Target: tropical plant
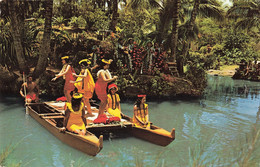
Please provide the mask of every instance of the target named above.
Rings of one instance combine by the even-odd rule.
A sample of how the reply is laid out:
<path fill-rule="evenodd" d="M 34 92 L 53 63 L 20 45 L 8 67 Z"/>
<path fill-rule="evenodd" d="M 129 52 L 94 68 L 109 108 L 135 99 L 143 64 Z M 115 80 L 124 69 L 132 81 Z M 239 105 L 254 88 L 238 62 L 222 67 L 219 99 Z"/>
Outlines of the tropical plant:
<path fill-rule="evenodd" d="M 199 65 L 195 63 L 191 63 L 188 65 L 188 69 L 186 73 L 185 74 L 187 79 L 194 85 L 197 90 L 202 90 L 206 87 L 207 83 L 207 78 L 205 70 Z"/>
<path fill-rule="evenodd" d="M 155 16 L 151 10 L 150 14 L 149 14 L 137 11 L 134 13 L 127 11 L 129 12 L 122 12 L 120 16 L 118 25 L 122 30 L 121 32 L 123 35 L 124 33 L 127 38 L 133 37 L 136 39 L 138 39 L 142 41 L 139 43 L 144 43 L 150 39 L 151 41 L 151 33 L 156 30 L 155 24 L 154 24 L 157 19 L 156 14 Z"/>
<path fill-rule="evenodd" d="M 184 34 L 182 36 L 182 48 L 180 57 L 176 59 L 179 59 L 179 61 L 177 61 L 177 65 L 179 73 L 183 73 L 183 63 L 182 59 L 187 55 L 190 44 L 191 41 L 197 38 L 197 34 L 194 34 L 199 31 L 196 31 L 196 27 L 197 28 L 195 20 L 196 20 L 197 16 L 206 17 L 210 17 L 220 21 L 224 19 L 223 15 L 224 11 L 223 10 L 218 2 L 214 0 L 204 0 L 206 1 L 195 0 L 193 4 L 193 6 L 192 10 L 188 16 L 188 17 L 187 21 L 183 24 L 184 28 L 183 29 L 184 32 L 180 32 L 180 34 Z"/>
<path fill-rule="evenodd" d="M 59 28 L 64 26 L 66 19 L 65 20 L 63 16 L 58 16 L 60 17 L 54 17 L 54 19 L 53 24 L 58 26 Z"/>
<path fill-rule="evenodd" d="M 260 4 L 259 0 L 237 0 L 239 1 L 235 1 L 232 7 L 228 10 L 227 15 L 230 18 L 235 18 L 236 20 L 236 24 L 235 28 L 242 29 L 252 30 L 255 29 L 260 30 Z"/>
<path fill-rule="evenodd" d="M 68 24 L 73 27 L 77 28 L 78 27 L 85 27 L 87 22 L 86 21 L 82 16 L 76 17 L 77 16 L 73 16 L 70 20 L 70 22 Z"/>
<path fill-rule="evenodd" d="M 94 8 L 94 6 L 89 4 L 89 2 L 85 1 L 79 9 L 79 13 L 86 21 L 86 28 L 89 30 L 108 30 L 109 26 L 109 21 L 110 21 L 108 17 L 106 16 L 106 12 L 99 8 Z"/>
<path fill-rule="evenodd" d="M 2 19 L 1 18 L 0 33 L 0 42 L 1 40 L 0 47 L 0 64 L 5 67 L 9 70 L 10 70 L 14 67 L 19 65 L 18 64 L 15 54 L 15 52 L 12 35 L 10 29 L 10 22 L 7 21 L 7 22 Z"/>
<path fill-rule="evenodd" d="M 66 49 L 71 49 L 67 47 L 72 45 L 72 40 L 68 32 L 63 30 L 59 30 L 55 29 L 57 30 L 53 30 L 51 36 L 51 48 L 53 49 L 51 55 L 50 60 L 50 64 L 54 65 L 52 66 L 57 66 L 57 63 L 54 62 L 59 62 L 59 56 L 63 54 L 63 53 L 67 51 Z"/>
<path fill-rule="evenodd" d="M 209 44 L 212 46 L 213 46 L 218 43 L 222 43 L 226 33 L 226 27 L 220 24 L 219 24 L 214 20 L 210 18 L 198 18 L 198 26 L 199 32 L 198 37 L 196 42 L 197 42 L 199 48 L 202 46 L 207 46 L 205 45 Z"/>

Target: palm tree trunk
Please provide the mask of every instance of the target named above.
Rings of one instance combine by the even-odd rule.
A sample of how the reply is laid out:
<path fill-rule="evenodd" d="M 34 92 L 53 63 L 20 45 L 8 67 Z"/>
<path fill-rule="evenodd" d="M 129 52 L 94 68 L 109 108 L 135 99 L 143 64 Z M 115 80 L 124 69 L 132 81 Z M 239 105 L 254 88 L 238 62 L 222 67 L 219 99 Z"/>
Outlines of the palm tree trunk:
<path fill-rule="evenodd" d="M 115 27 L 116 27 L 119 15 L 118 12 L 118 4 L 117 0 L 113 0 L 112 3 L 112 19 L 110 23 L 110 31 L 111 29 L 114 33 L 116 29 Z"/>
<path fill-rule="evenodd" d="M 178 71 L 180 75 L 184 73 L 183 67 L 184 61 L 183 59 L 185 58 L 188 52 L 190 46 L 191 40 L 188 40 L 186 39 L 183 44 L 182 53 L 178 59 L 177 65 Z M 198 11 L 199 6 L 200 4 L 200 0 L 195 0 L 193 8 L 191 15 L 190 22 L 189 20 L 188 28 L 187 32 L 190 33 L 193 31 L 196 18 Z"/>
<path fill-rule="evenodd" d="M 190 33 L 190 31 L 193 31 L 194 26 L 198 11 L 199 6 L 200 4 L 200 0 L 195 0 L 193 8 L 191 15 L 191 16 L 188 28 Z"/>
<path fill-rule="evenodd" d="M 180 5 L 180 0 L 172 0 L 173 6 L 173 13 L 172 18 L 173 16 L 172 25 L 172 30 L 171 47 L 171 53 L 170 57 L 171 61 L 175 62 L 176 60 L 176 52 L 178 36 L 178 26 L 179 16 L 178 18 Z"/>
<path fill-rule="evenodd" d="M 45 1 L 46 5 L 45 14 L 45 21 L 43 38 L 41 44 L 40 49 L 40 53 L 36 68 L 35 69 L 33 75 L 34 77 L 38 77 L 42 72 L 44 72 L 47 66 L 48 61 L 47 60 L 49 55 L 51 51 L 50 49 L 50 45 L 51 39 L 50 40 L 52 25 L 52 20 L 53 4 L 53 0 L 47 0 L 49 1 Z"/>
<path fill-rule="evenodd" d="M 177 56 L 177 69 L 180 75 L 184 74 L 184 68 L 183 70 L 184 62 L 184 58 L 187 54 L 189 47 L 189 43 L 186 41 L 184 41 L 182 45 L 182 50 L 181 54 Z"/>
<path fill-rule="evenodd" d="M 27 65 L 26 67 L 26 63 L 25 56 L 23 50 L 22 42 L 21 37 L 21 30 L 20 28 L 22 24 L 19 23 L 19 19 L 16 8 L 18 5 L 18 1 L 7 1 L 8 3 L 9 13 L 11 21 L 11 29 L 14 45 L 14 46 L 19 67 L 21 73 L 23 72 L 28 73 L 29 71 L 29 69 Z"/>

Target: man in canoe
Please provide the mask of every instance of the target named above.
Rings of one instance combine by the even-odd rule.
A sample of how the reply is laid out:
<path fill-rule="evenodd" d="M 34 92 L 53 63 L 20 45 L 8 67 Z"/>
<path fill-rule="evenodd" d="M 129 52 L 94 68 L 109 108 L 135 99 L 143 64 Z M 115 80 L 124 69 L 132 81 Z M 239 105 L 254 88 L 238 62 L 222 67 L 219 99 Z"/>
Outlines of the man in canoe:
<path fill-rule="evenodd" d="M 28 76 L 27 78 L 27 82 L 24 82 L 21 87 L 20 91 L 20 95 L 25 98 L 26 103 L 38 102 L 39 98 L 38 95 L 39 97 L 39 89 L 38 85 L 34 82 L 33 83 L 33 79 L 32 76 Z"/>
<path fill-rule="evenodd" d="M 67 128 L 67 130 L 84 136 L 86 133 L 86 124 L 87 126 L 85 110 L 85 105 L 82 101 L 83 95 L 79 93 L 75 93 L 72 97 L 71 102 L 67 102 L 66 105 L 65 115 L 63 124 L 63 128 L 61 128 L 61 131 L 65 131 Z"/>
<path fill-rule="evenodd" d="M 138 97 L 135 104 L 134 109 L 133 124 L 134 122 L 135 126 L 139 127 L 143 127 L 149 129 L 150 129 L 150 125 L 148 111 L 148 104 L 144 103 L 146 102 L 146 95 L 138 95 Z"/>

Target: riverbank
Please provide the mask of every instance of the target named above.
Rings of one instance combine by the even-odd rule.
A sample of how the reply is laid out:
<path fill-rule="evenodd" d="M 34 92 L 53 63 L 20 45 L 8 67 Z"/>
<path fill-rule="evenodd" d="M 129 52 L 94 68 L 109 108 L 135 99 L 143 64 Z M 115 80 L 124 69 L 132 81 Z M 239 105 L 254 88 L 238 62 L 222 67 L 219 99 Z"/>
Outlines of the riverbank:
<path fill-rule="evenodd" d="M 215 70 L 211 69 L 207 71 L 208 74 L 213 75 L 228 76 L 232 77 L 235 73 L 236 72 L 236 68 L 240 68 L 239 67 L 238 65 L 223 65 L 225 66 L 221 66 L 220 69 L 221 70 Z"/>
<path fill-rule="evenodd" d="M 165 74 L 147 75 L 125 74 L 121 74 L 120 72 L 117 74 L 119 77 L 116 82 L 119 88 L 121 97 L 127 99 L 132 97 L 136 97 L 136 94 L 147 94 L 147 96 L 152 97 L 156 99 L 167 98 L 171 98 L 180 96 L 191 97 L 198 97 L 202 95 L 205 88 L 207 84 L 205 72 L 203 69 L 198 70 L 195 68 L 189 72 L 185 78 L 173 76 L 169 74 Z M 38 84 L 41 91 L 40 95 L 46 95 L 51 96 L 58 97 L 63 95 L 63 90 L 64 80 L 61 78 L 54 82 L 50 82 L 51 80 L 60 70 L 52 67 L 48 67 L 45 72 L 40 75 L 35 82 Z M 2 83 L 7 87 L 1 86 L 1 81 L 0 83 L 0 93 L 6 94 L 19 92 L 21 86 L 23 81 L 22 76 L 17 70 L 17 79 L 13 80 L 12 83 Z M 33 69 L 30 70 L 33 71 Z M 9 86 L 12 85 L 12 87 Z"/>

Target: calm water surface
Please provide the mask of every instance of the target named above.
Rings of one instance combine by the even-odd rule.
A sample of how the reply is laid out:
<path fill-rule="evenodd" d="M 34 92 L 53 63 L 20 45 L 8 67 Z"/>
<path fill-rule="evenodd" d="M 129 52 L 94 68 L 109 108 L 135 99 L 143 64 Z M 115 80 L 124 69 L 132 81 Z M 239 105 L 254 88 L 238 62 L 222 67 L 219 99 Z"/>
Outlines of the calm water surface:
<path fill-rule="evenodd" d="M 173 127 L 176 128 L 176 140 L 166 147 L 158 146 L 138 139 L 133 137 L 121 138 L 111 138 L 104 141 L 104 149 L 95 157 L 91 157 L 64 144 L 53 136 L 31 117 L 25 114 L 22 100 L 16 96 L 0 97 L 0 151 L 10 144 L 16 147 L 6 161 L 7 166 L 14 163 L 21 163 L 21 166 L 32 167 L 38 167 L 47 166 L 54 167 L 99 166 L 114 167 L 143 166 L 162 166 L 166 167 L 179 166 L 191 166 L 195 164 L 210 166 L 237 166 L 239 162 L 248 151 L 249 145 L 254 136 L 253 129 L 259 129 L 260 83 L 247 81 L 233 80 L 228 77 L 223 77 L 209 76 L 208 81 L 208 86 L 204 97 L 200 99 L 178 100 L 159 102 L 151 102 L 147 99 L 149 106 L 150 120 L 156 125 L 170 131 Z M 254 163 L 254 166 L 260 166 L 258 158 L 260 157 L 260 150 L 254 148 L 259 146 L 259 138 L 253 147 L 253 152 L 250 156 Z M 126 102 L 122 104 L 122 109 L 125 114 L 132 116 L 133 102 Z"/>

